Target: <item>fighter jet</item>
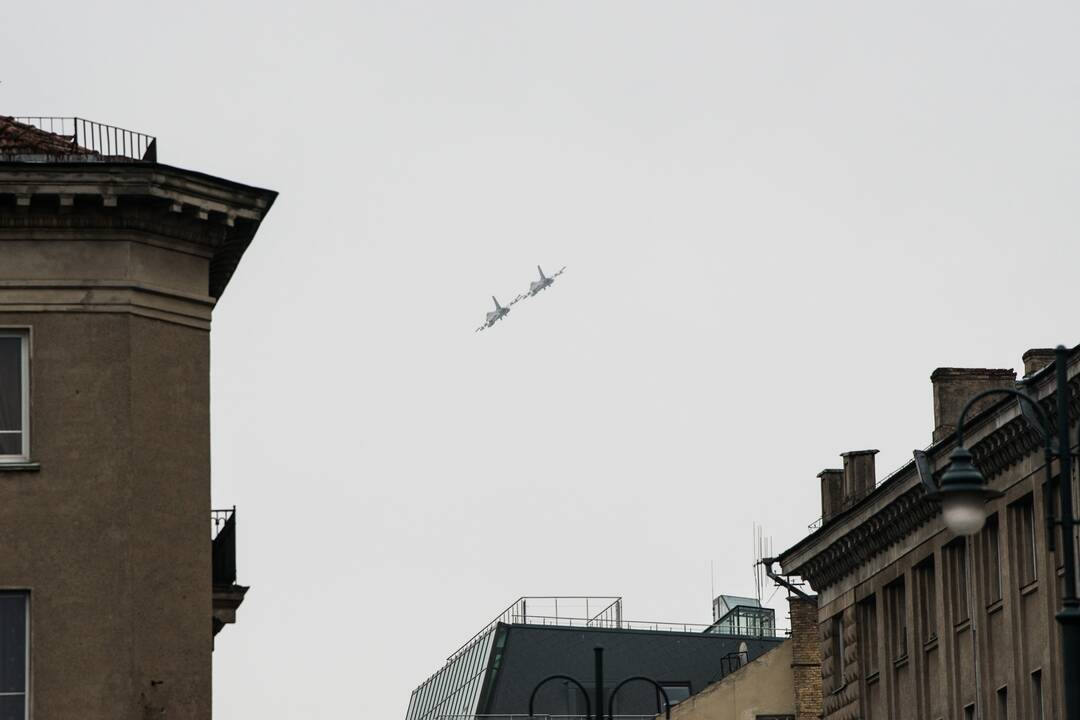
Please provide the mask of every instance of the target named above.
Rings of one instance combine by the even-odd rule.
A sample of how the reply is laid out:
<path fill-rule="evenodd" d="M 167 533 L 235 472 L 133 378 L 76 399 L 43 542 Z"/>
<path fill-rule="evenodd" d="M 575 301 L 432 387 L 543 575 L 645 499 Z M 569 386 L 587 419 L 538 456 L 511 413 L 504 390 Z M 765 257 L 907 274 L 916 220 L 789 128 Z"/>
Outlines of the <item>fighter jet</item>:
<path fill-rule="evenodd" d="M 507 316 L 510 311 L 509 307 L 501 306 L 498 300 L 492 296 L 496 309 L 487 313 L 484 324 L 477 328 L 475 332 L 479 332 L 491 327 L 499 320 Z M 516 297 L 514 302 L 518 302 Z"/>
<path fill-rule="evenodd" d="M 515 301 L 527 297 L 533 297 L 553 284 L 555 279 L 565 271 L 565 266 L 549 277 L 544 274 L 542 269 L 538 264 L 537 268 L 540 276 L 540 280 L 531 282 L 530 287 L 527 293 L 518 297 Z"/>

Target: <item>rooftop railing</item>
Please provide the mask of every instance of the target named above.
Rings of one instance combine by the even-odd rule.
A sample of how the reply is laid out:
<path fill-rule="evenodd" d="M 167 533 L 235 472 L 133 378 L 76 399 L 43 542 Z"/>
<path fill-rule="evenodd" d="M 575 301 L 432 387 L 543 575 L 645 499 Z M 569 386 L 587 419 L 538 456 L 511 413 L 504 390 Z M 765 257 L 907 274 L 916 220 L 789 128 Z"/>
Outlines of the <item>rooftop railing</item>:
<path fill-rule="evenodd" d="M 44 116 L 23 116 L 12 118 L 17 122 L 29 125 L 57 136 L 63 140 L 71 143 L 71 154 L 96 156 L 103 160 L 113 160 L 122 159 L 140 161 L 157 162 L 156 138 L 150 135 L 76 117 Z"/>
<path fill-rule="evenodd" d="M 499 624 L 532 624 L 589 627 L 622 627 L 622 598 L 617 596 L 523 596 L 518 599 L 450 655 L 447 660 L 451 660 L 468 647 L 477 639 Z"/>

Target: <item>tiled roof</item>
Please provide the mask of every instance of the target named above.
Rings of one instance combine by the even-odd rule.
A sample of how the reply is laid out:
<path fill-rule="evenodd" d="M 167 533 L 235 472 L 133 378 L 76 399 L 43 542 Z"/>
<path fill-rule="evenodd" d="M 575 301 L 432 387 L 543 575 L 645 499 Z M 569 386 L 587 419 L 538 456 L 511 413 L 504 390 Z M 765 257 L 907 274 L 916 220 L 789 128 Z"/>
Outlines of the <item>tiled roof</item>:
<path fill-rule="evenodd" d="M 42 155 L 96 155 L 97 153 L 76 145 L 73 136 L 54 134 L 15 120 L 11 117 L 0 115 L 0 155 L 19 155 L 23 154 Z"/>

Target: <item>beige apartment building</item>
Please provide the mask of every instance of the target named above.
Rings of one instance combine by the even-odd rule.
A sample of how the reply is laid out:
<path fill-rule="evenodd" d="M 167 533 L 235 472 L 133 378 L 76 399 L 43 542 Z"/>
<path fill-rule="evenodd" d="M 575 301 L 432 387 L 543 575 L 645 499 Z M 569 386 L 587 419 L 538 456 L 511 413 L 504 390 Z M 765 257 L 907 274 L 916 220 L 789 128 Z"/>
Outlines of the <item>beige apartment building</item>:
<path fill-rule="evenodd" d="M 776 647 L 744 664 L 736 670 L 679 703 L 670 711 L 671 720 L 815 720 L 822 715 L 821 657 L 818 631 L 816 598 L 791 595 L 789 599 L 791 630 L 790 637 Z M 660 713 L 657 719 L 666 718 L 666 713 Z"/>
<path fill-rule="evenodd" d="M 873 450 L 843 453 L 843 468 L 821 471 L 822 518 L 806 538 L 779 556 L 784 573 L 803 577 L 819 595 L 818 619 L 822 654 L 823 717 L 829 720 L 986 720 L 1063 718 L 1063 682 L 1080 682 L 1080 678 L 1062 678 L 1060 630 L 1054 618 L 1061 605 L 1063 570 L 1060 527 L 1048 534 L 1047 515 L 1060 515 L 1056 480 L 1045 486 L 1042 438 L 1023 416 L 1015 398 L 989 399 L 970 416 L 964 440 L 991 486 L 1005 495 L 988 503 L 988 522 L 974 538 L 956 537 L 944 525 L 939 506 L 926 497 L 926 471 L 939 478 L 955 445 L 954 425 L 964 402 L 978 390 L 1019 386 L 1012 370 L 940 368 L 932 374 L 935 426 L 922 479 L 915 459 L 878 483 Z M 1019 383 L 1053 417 L 1056 405 L 1052 350 L 1032 350 L 1024 355 L 1026 376 Z M 1069 359 L 1070 415 L 1075 448 L 1075 428 L 1080 412 L 1080 353 L 1073 351 Z"/>
<path fill-rule="evenodd" d="M 211 513 L 210 410 L 210 329 L 213 309 L 276 196 L 273 192 L 158 163 L 155 138 L 75 118 L 0 118 L 0 717 L 4 720 L 142 720 L 161 717 L 203 720 L 211 717 L 211 659 L 215 633 L 232 620 L 247 588 L 236 584 L 234 510 Z"/>

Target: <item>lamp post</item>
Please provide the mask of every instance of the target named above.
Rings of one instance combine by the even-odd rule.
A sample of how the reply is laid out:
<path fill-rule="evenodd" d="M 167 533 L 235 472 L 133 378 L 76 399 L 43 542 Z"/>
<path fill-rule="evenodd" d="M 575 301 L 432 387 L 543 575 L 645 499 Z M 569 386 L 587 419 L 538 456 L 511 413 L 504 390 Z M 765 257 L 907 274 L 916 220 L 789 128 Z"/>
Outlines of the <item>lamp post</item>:
<path fill-rule="evenodd" d="M 972 463 L 972 454 L 963 446 L 964 417 L 975 402 L 990 395 L 1013 395 L 1037 418 L 1044 441 L 1046 488 L 1051 488 L 1051 462 L 1054 457 L 1058 458 L 1061 518 L 1048 515 L 1051 543 L 1053 536 L 1053 525 L 1062 526 L 1062 558 L 1064 562 L 1064 587 L 1061 611 L 1055 616 L 1061 628 L 1066 720 L 1080 720 L 1080 600 L 1077 595 L 1073 528 L 1080 524 L 1073 515 L 1072 492 L 1072 462 L 1069 426 L 1069 410 L 1070 396 L 1067 374 L 1068 351 L 1061 345 L 1055 349 L 1057 412 L 1057 431 L 1056 438 L 1043 411 L 1031 397 L 1012 389 L 992 389 L 976 394 L 964 405 L 957 423 L 956 448 L 950 455 L 950 464 L 942 476 L 939 488 L 932 495 L 941 501 L 944 520 L 947 526 L 959 535 L 972 535 L 981 529 L 986 519 L 985 501 L 1003 494 L 988 487 L 985 477 Z"/>
<path fill-rule="evenodd" d="M 592 705 L 588 694 L 583 684 L 575 678 L 559 674 L 549 676 L 536 683 L 529 698 L 528 713 L 531 719 L 534 715 L 534 703 L 536 695 L 542 686 L 552 680 L 561 679 L 576 685 L 585 698 L 587 720 L 605 720 L 604 712 L 604 691 L 603 648 L 598 646 L 594 650 L 594 688 L 596 704 Z M 671 704 L 666 691 L 659 683 L 650 678 L 642 676 L 633 676 L 625 679 L 615 686 L 608 698 L 608 711 L 606 720 L 613 720 L 614 701 L 618 693 L 624 686 L 633 681 L 643 681 L 651 684 L 658 690 L 664 701 L 667 720 L 670 720 Z"/>

